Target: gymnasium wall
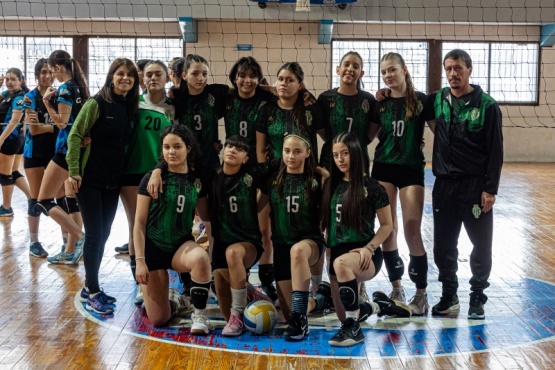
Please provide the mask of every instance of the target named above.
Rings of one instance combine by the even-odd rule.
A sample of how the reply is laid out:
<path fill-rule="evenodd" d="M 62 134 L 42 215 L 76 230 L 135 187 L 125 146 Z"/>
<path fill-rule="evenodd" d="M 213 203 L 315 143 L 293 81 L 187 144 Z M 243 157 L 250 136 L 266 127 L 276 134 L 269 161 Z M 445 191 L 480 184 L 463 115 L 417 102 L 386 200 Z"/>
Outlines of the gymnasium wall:
<path fill-rule="evenodd" d="M 245 0 L 203 1 L 191 1 L 184 5 L 176 5 L 182 1 L 159 0 L 157 4 L 142 0 L 132 1 L 112 0 L 108 5 L 98 1 L 72 0 L 70 4 L 62 0 L 52 0 L 48 7 L 43 3 L 1 0 L 0 5 L 0 34 L 8 35 L 67 36 L 129 36 L 174 37 L 181 34 L 176 21 L 177 16 L 192 16 L 198 20 L 199 43 L 185 45 L 185 53 L 199 53 L 211 62 L 211 82 L 228 83 L 226 76 L 233 63 L 241 56 L 252 55 L 260 61 L 271 84 L 280 65 L 285 61 L 299 61 L 305 70 L 305 83 L 316 95 L 330 87 L 330 78 L 335 69 L 331 64 L 331 46 L 318 44 L 318 20 L 333 19 L 343 22 L 334 24 L 334 39 L 444 40 L 469 41 L 519 41 L 538 42 L 540 35 L 540 24 L 555 20 L 555 1 L 538 0 L 530 2 L 510 0 L 485 1 L 471 0 L 463 2 L 458 6 L 451 1 L 421 1 L 417 0 L 389 1 L 387 6 L 379 6 L 380 1 L 360 1 L 343 11 L 331 6 L 314 6 L 310 13 L 293 12 L 293 6 L 271 4 L 263 11 L 254 3 Z M 541 48 L 539 106 L 503 106 L 506 161 L 552 161 L 555 153 L 552 137 L 554 130 L 543 126 L 555 127 L 555 47 Z M 432 147 L 432 135 L 427 131 L 425 153 L 429 160 Z M 253 51 L 236 51 L 236 44 L 253 44 Z"/>

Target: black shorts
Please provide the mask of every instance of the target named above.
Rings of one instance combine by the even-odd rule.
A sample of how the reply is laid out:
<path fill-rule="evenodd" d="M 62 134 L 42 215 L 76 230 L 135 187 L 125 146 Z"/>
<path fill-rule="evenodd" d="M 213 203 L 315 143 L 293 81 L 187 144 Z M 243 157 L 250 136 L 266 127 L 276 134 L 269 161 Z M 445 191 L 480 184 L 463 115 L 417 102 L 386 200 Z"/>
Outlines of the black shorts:
<path fill-rule="evenodd" d="M 406 165 L 400 165 L 380 163 L 374 163 L 372 167 L 371 177 L 379 181 L 390 183 L 400 189 L 407 186 L 416 185 L 424 187 L 424 168 L 420 171 L 413 168 L 413 167 Z"/>
<path fill-rule="evenodd" d="M 23 154 L 24 141 L 24 137 L 20 135 L 15 138 L 11 137 L 9 137 L 5 140 L 3 145 L 0 148 L 0 153 L 4 154 L 5 155 L 14 155 Z"/>
<path fill-rule="evenodd" d="M 139 186 L 141 181 L 145 175 L 146 174 L 124 174 L 121 181 L 121 186 Z"/>
<path fill-rule="evenodd" d="M 340 244 L 333 248 L 330 248 L 331 252 L 330 254 L 329 269 L 329 275 L 337 276 L 336 275 L 333 264 L 336 259 L 342 255 L 349 252 L 354 249 L 365 247 L 369 242 L 361 242 L 359 243 Z M 381 247 L 378 247 L 375 251 L 373 257 L 372 255 L 372 260 L 374 264 L 375 270 L 375 274 L 374 276 L 378 274 L 381 269 L 383 262 L 383 253 Z"/>
<path fill-rule="evenodd" d="M 65 170 L 68 171 L 68 165 L 66 161 L 66 157 L 65 154 L 55 153 L 51 160 L 59 166 Z"/>
<path fill-rule="evenodd" d="M 25 169 L 30 168 L 37 168 L 39 167 L 46 168 L 48 164 L 51 160 L 52 159 L 51 157 L 39 158 L 28 158 L 24 157 L 24 167 Z"/>
<path fill-rule="evenodd" d="M 291 280 L 291 260 L 290 251 L 292 246 L 274 244 L 274 271 L 275 281 L 282 281 Z M 318 239 L 314 239 L 319 249 L 319 255 L 318 260 L 321 258 L 325 251 L 326 245 L 324 241 Z"/>
<path fill-rule="evenodd" d="M 162 270 L 172 269 L 172 261 L 175 254 L 179 248 L 172 252 L 167 252 L 162 250 L 154 245 L 154 244 L 150 239 L 146 238 L 145 241 L 145 261 L 149 271 Z M 191 238 L 184 241 L 179 247 L 184 243 L 190 240 L 193 240 L 192 235 Z"/>
<path fill-rule="evenodd" d="M 219 241 L 214 240 L 214 243 L 212 251 L 212 270 L 221 269 L 228 269 L 228 266 L 225 253 L 227 249 L 231 244 Z M 262 244 L 251 243 L 256 249 L 257 255 L 255 261 L 253 265 L 257 263 L 261 257 L 264 250 Z M 247 271 L 252 266 L 252 265 L 247 267 Z"/>

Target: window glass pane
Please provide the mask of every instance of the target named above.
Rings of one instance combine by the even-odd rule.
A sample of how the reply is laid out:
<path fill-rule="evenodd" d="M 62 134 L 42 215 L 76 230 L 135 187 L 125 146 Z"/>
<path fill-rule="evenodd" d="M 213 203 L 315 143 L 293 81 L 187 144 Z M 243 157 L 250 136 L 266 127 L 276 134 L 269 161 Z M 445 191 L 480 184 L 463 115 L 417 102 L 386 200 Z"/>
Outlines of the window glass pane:
<path fill-rule="evenodd" d="M 340 81 L 339 77 L 336 73 L 336 67 L 340 65 L 341 58 L 349 51 L 355 51 L 359 53 L 363 60 L 363 64 L 364 76 L 362 77 L 363 89 L 370 92 L 375 92 L 378 86 L 376 77 L 379 76 L 378 62 L 379 60 L 379 41 L 333 41 L 332 50 L 333 48 L 332 59 L 332 84 L 331 88 L 335 88 L 339 87 Z"/>
<path fill-rule="evenodd" d="M 381 55 L 380 57 L 390 52 L 395 52 L 401 55 L 405 61 L 409 73 L 413 82 L 415 89 L 422 92 L 427 93 L 428 59 L 428 46 L 427 42 L 384 42 L 381 43 Z M 378 79 L 379 83 L 379 88 L 385 87 L 385 84 L 381 78 L 381 72 Z"/>
<path fill-rule="evenodd" d="M 23 41 L 23 37 L 0 37 L 0 55 L 2 56 L 0 59 L 0 75 L 4 76 L 9 68 L 15 67 L 20 69 L 20 70 L 24 71 L 24 58 Z M 1 88 L 1 92 L 5 90 L 5 84 L 4 83 Z"/>
<path fill-rule="evenodd" d="M 537 100 L 538 86 L 538 68 L 539 48 L 539 44 L 515 44 L 500 43 L 496 44 L 492 44 L 492 55 L 490 87 L 490 93 L 497 101 L 514 102 L 534 102 Z"/>
<path fill-rule="evenodd" d="M 182 39 L 153 39 L 137 38 L 137 60 L 144 59 L 161 60 L 167 67 L 168 61 L 174 57 L 182 57 L 183 53 L 183 43 Z M 168 90 L 171 86 L 171 83 L 167 83 L 166 87 Z"/>
<path fill-rule="evenodd" d="M 73 38 L 63 38 L 59 37 L 55 38 L 45 37 L 26 37 L 26 51 L 27 69 L 25 73 L 27 77 L 26 81 L 29 88 L 32 89 L 36 88 L 37 83 L 34 72 L 35 65 L 40 58 L 48 58 L 53 51 L 58 50 L 64 50 L 68 52 L 72 55 L 73 45 Z M 53 84 L 57 84 L 56 80 Z"/>
<path fill-rule="evenodd" d="M 89 84 L 91 95 L 93 95 L 100 90 L 104 83 L 111 63 L 117 58 L 128 58 L 135 62 L 135 38 L 91 38 L 89 41 Z"/>

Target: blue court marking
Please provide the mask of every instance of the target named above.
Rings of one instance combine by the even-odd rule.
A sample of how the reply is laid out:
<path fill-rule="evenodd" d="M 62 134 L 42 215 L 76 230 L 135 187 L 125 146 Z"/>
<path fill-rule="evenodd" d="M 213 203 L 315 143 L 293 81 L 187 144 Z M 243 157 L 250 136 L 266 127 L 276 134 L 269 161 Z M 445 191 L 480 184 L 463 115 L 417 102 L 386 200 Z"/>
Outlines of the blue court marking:
<path fill-rule="evenodd" d="M 355 357 L 369 358 L 381 357 L 435 356 L 486 351 L 494 349 L 518 346 L 555 338 L 555 285 L 546 282 L 525 277 L 522 281 L 493 282 L 489 290 L 491 298 L 486 305 L 486 320 L 466 320 L 467 298 L 460 296 L 462 310 L 457 317 L 449 318 L 423 317 L 407 319 L 384 319 L 373 316 L 363 325 L 364 343 L 355 346 L 344 348 L 328 346 L 328 341 L 338 329 L 339 324 L 334 315 L 319 315 L 309 317 L 310 335 L 301 342 L 287 342 L 281 337 L 285 324 L 278 325 L 269 336 L 257 336 L 247 333 L 235 338 L 223 338 L 220 331 L 225 323 L 214 306 L 209 310 L 212 322 L 217 328 L 208 336 L 192 336 L 189 330 L 190 322 L 187 317 L 177 320 L 176 326 L 159 329 L 151 325 L 142 308 L 135 308 L 131 303 L 135 293 L 119 296 L 114 314 L 105 316 L 89 313 L 75 295 L 75 304 L 79 311 L 88 318 L 106 327 L 149 339 L 173 342 L 179 345 L 209 347 L 225 350 L 283 355 Z M 429 286 L 429 292 L 440 292 L 438 282 Z M 178 286 L 176 274 L 172 273 L 171 285 Z"/>

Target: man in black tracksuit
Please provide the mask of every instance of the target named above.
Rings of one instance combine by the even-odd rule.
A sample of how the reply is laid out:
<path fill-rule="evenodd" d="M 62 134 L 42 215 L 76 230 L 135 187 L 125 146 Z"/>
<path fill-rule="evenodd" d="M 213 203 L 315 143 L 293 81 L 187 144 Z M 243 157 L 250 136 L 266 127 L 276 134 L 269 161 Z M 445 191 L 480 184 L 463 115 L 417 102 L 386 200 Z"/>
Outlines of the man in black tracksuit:
<path fill-rule="evenodd" d="M 442 284 L 442 296 L 439 303 L 433 307 L 432 313 L 436 315 L 444 315 L 459 311 L 460 307 L 457 295 L 458 282 L 457 278 L 458 240 L 463 223 L 473 246 L 470 261 L 472 276 L 470 280 L 471 289 L 468 319 L 484 319 L 484 307 L 488 297 L 482 292 L 489 286 L 488 280 L 492 265 L 493 206 L 498 189 L 503 159 L 502 117 L 497 103 L 477 85 L 470 85 L 469 80 L 472 69 L 471 57 L 463 50 L 455 49 L 444 56 L 443 64 L 450 87 L 443 88 L 429 96 L 429 102 L 433 107 L 435 114 L 435 124 L 431 125 L 435 132 L 432 167 L 436 179 L 433 190 L 434 228 L 434 259 L 439 271 L 439 280 Z"/>

